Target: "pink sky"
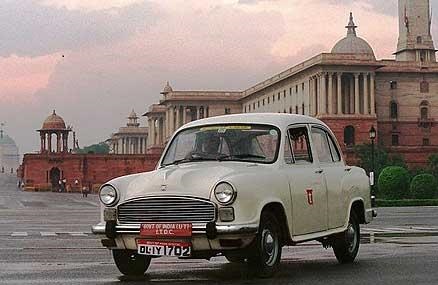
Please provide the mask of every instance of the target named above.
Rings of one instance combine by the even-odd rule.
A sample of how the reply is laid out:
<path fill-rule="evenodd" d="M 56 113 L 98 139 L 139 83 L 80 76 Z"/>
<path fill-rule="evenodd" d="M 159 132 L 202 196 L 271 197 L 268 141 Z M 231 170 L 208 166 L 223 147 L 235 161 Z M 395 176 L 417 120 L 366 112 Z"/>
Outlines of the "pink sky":
<path fill-rule="evenodd" d="M 81 145 L 102 141 L 125 122 L 125 118 L 132 108 L 142 114 L 150 104 L 159 101 L 159 92 L 168 79 L 175 89 L 204 89 L 237 90 L 244 89 L 271 75 L 321 52 L 329 52 L 332 46 L 345 35 L 349 11 L 354 13 L 359 35 L 370 43 L 378 58 L 391 58 L 396 46 L 398 33 L 396 0 L 305 0 L 273 0 L 269 1 L 245 0 L 112 0 L 34 0 L 30 1 L 7 1 L 0 4 L 0 10 L 7 18 L 0 24 L 0 38 L 6 38 L 5 47 L 0 47 L 0 121 L 7 121 L 7 132 L 13 136 L 23 151 L 36 150 L 38 141 L 35 131 L 52 109 L 57 109 L 67 122 L 77 129 Z"/>

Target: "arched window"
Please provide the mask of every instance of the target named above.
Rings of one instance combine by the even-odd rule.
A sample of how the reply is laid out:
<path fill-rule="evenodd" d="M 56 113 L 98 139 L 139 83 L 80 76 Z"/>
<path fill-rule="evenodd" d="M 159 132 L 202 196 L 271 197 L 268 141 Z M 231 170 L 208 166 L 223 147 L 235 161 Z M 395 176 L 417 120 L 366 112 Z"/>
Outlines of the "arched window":
<path fill-rule="evenodd" d="M 417 38 L 417 44 L 422 44 L 422 38 L 423 37 L 419 36 Z"/>
<path fill-rule="evenodd" d="M 427 120 L 429 116 L 429 105 L 428 101 L 425 100 L 420 103 L 420 116 L 421 120 Z"/>
<path fill-rule="evenodd" d="M 346 146 L 351 146 L 355 145 L 355 128 L 352 126 L 346 126 L 344 130 L 344 142 Z"/>
<path fill-rule="evenodd" d="M 398 115 L 398 106 L 396 102 L 395 101 L 391 101 L 390 106 L 390 118 L 393 119 L 397 119 Z"/>

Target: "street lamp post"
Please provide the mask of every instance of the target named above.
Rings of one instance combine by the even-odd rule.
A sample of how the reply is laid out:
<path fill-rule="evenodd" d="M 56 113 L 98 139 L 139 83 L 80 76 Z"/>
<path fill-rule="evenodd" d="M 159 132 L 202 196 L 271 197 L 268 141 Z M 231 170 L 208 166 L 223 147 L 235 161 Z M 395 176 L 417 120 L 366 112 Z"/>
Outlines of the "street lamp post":
<path fill-rule="evenodd" d="M 371 191 L 371 195 L 372 207 L 375 207 L 375 197 L 374 192 L 375 186 L 375 165 L 374 150 L 375 146 L 374 143 L 376 136 L 376 131 L 374 127 L 375 126 L 372 126 L 369 131 L 369 135 L 371 142 L 371 166 L 370 177 Z"/>

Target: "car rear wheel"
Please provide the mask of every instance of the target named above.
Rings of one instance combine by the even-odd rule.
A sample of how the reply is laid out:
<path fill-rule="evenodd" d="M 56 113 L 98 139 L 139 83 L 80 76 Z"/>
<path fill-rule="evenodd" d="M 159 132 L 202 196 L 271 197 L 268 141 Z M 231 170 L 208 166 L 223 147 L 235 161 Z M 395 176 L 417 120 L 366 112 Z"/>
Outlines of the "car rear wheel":
<path fill-rule="evenodd" d="M 278 269 L 280 263 L 282 247 L 281 244 L 280 227 L 275 215 L 269 212 L 263 212 L 261 218 L 259 231 L 252 249 L 251 254 L 248 258 L 248 263 L 250 267 L 259 277 L 266 278 L 273 276 Z"/>
<path fill-rule="evenodd" d="M 356 257 L 358 253 L 360 244 L 360 229 L 358 219 L 353 211 L 350 215 L 348 226 L 346 231 L 336 236 L 334 241 L 333 246 L 334 253 L 338 261 L 343 264 L 346 263 L 352 263 Z"/>
<path fill-rule="evenodd" d="M 112 250 L 113 258 L 117 267 L 122 274 L 129 276 L 143 276 L 149 266 L 151 261 L 151 257 L 147 256 L 139 255 L 133 250 Z"/>

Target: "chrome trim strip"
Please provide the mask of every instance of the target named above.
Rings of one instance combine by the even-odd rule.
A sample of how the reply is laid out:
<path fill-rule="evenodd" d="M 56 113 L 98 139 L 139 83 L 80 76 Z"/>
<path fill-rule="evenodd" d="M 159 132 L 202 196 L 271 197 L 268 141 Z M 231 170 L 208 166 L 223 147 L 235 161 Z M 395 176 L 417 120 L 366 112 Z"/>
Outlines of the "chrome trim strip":
<path fill-rule="evenodd" d="M 218 235 L 223 234 L 256 234 L 258 230 L 258 224 L 245 224 L 241 225 L 217 225 L 216 227 Z M 140 224 L 125 224 L 121 225 L 116 225 L 116 232 L 118 233 L 135 234 L 139 234 L 140 230 Z M 206 234 L 206 224 L 195 223 L 192 227 L 192 234 Z"/>

